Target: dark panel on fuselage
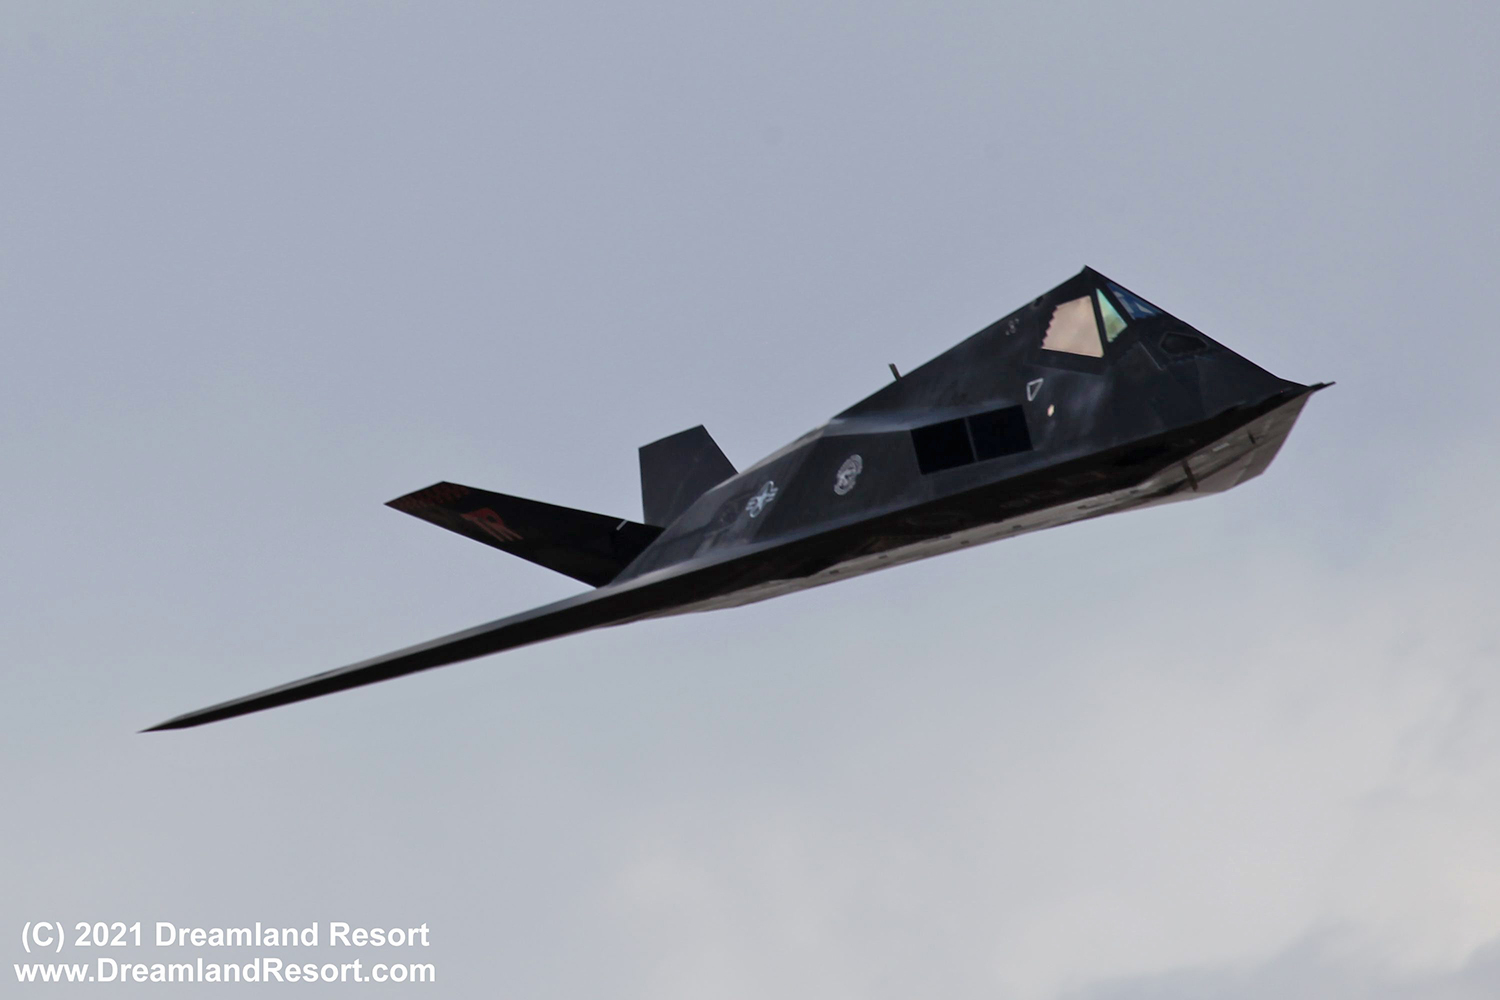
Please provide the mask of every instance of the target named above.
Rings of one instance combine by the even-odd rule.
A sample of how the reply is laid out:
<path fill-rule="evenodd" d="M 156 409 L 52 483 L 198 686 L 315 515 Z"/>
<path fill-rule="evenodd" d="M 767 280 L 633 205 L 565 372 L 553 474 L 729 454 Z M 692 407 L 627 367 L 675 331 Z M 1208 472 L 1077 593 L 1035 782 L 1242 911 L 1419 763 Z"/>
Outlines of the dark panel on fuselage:
<path fill-rule="evenodd" d="M 841 433 L 830 428 L 812 442 L 795 475 L 788 480 L 783 491 L 758 530 L 757 538 L 765 539 L 788 536 L 824 525 L 859 523 L 876 514 L 922 502 L 931 496 L 927 481 L 918 470 L 909 432 L 905 430 L 869 433 Z"/>
<path fill-rule="evenodd" d="M 1032 450 L 1032 443 L 1023 407 L 1016 405 L 987 411 L 967 417 L 967 421 L 977 460 L 987 460 Z"/>
<path fill-rule="evenodd" d="M 919 469 L 924 475 L 970 464 L 975 461 L 975 452 L 964 420 L 960 418 L 924 425 L 913 429 L 910 434 Z"/>

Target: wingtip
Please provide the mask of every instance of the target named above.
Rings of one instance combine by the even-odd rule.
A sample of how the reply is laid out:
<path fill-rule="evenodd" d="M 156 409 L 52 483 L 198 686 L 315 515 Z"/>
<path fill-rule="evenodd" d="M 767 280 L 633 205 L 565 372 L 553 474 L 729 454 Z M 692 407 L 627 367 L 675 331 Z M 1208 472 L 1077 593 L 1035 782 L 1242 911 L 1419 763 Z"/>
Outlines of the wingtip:
<path fill-rule="evenodd" d="M 184 729 L 199 726 L 218 717 L 214 713 L 216 709 L 223 706 L 212 706 L 208 708 L 178 715 L 150 727 L 140 730 L 138 734 Z"/>
<path fill-rule="evenodd" d="M 384 505 L 401 512 L 420 516 L 423 511 L 435 504 L 439 505 L 459 499 L 471 493 L 471 488 L 444 480 L 387 501 Z"/>

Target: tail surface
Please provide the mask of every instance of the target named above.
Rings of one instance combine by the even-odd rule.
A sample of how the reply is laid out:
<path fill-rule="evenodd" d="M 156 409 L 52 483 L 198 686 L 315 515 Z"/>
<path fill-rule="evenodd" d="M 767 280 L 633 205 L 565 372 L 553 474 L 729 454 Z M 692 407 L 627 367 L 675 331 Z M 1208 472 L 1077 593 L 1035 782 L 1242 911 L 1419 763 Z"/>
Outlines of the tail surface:
<path fill-rule="evenodd" d="M 443 482 L 389 501 L 386 505 L 596 587 L 609 583 L 662 532 L 660 528 L 623 519 Z"/>
<path fill-rule="evenodd" d="M 644 519 L 648 525 L 666 527 L 708 490 L 736 474 L 736 470 L 703 426 L 699 425 L 641 447 L 639 451 Z"/>

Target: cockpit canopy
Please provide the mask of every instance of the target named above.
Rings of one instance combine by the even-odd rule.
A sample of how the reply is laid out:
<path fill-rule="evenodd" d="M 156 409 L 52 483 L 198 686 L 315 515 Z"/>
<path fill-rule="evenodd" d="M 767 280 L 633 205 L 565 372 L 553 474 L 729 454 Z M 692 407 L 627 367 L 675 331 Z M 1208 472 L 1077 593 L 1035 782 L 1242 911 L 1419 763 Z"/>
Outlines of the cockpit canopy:
<path fill-rule="evenodd" d="M 1156 308 L 1109 281 L 1106 288 L 1096 288 L 1092 294 L 1061 302 L 1054 309 L 1041 344 L 1043 349 L 1097 358 L 1103 357 L 1105 344 L 1113 342 L 1131 322 L 1160 314 Z"/>

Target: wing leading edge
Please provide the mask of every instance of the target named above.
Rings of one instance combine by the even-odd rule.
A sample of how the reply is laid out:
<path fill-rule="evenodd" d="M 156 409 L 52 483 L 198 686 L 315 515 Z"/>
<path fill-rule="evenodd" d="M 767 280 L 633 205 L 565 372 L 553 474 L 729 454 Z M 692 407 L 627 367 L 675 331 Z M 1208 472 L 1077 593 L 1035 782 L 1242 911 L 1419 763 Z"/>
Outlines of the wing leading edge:
<path fill-rule="evenodd" d="M 141 732 L 150 732 L 193 727 L 312 698 L 547 640 L 568 634 L 626 622 L 657 609 L 645 589 L 628 589 L 621 591 L 587 593 L 346 666 L 318 674 L 171 718 Z"/>

